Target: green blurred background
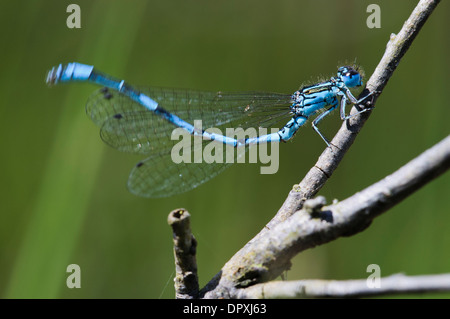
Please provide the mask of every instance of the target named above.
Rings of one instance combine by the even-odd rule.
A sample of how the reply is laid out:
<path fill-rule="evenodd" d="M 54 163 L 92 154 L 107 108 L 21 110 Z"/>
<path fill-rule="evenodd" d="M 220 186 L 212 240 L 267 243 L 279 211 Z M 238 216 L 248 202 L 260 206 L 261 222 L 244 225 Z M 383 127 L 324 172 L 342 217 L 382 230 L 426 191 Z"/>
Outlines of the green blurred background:
<path fill-rule="evenodd" d="M 167 224 L 167 214 L 175 208 L 184 207 L 192 213 L 192 229 L 199 242 L 198 261 L 200 284 L 204 285 L 236 251 L 261 229 L 282 204 L 293 184 L 298 183 L 326 146 L 309 126 L 302 129 L 293 141 L 280 146 L 280 169 L 276 175 L 259 175 L 259 165 L 235 165 L 211 181 L 188 193 L 164 199 L 146 199 L 133 196 L 125 189 L 128 173 L 140 157 L 120 153 L 104 144 L 99 137 L 98 130 L 84 113 L 85 102 L 96 87 L 88 84 L 72 84 L 48 88 L 43 78 L 53 65 L 75 61 L 94 65 L 100 70 L 135 84 L 226 91 L 255 90 L 292 93 L 304 82 L 334 75 L 340 62 L 357 60 L 370 76 L 380 59 L 392 32 L 397 33 L 416 5 L 416 1 L 270 1 L 266 0 L 186 1 L 76 1 L 81 8 L 81 29 L 68 29 L 66 8 L 73 1 L 3 1 L 0 5 L 1 64 L 0 79 L 0 133 L 2 146 L 0 203 L 0 298 L 174 298 L 173 279 L 174 273 L 171 230 Z M 345 198 L 384 177 L 448 135 L 450 114 L 448 100 L 450 1 L 443 1 L 432 15 L 403 59 L 378 101 L 376 109 L 338 169 L 320 193 L 329 200 Z M 382 276 L 401 272 L 411 275 L 450 272 L 450 205 L 448 201 L 450 176 L 446 173 L 379 218 L 365 232 L 304 252 L 295 258 L 287 279 L 319 278 L 330 279 L 366 278 L 368 264 L 379 264 Z M 81 289 L 66 288 L 66 267 L 73 263 L 81 266 Z M 369 29 L 366 25 L 368 3 L 378 3 L 381 8 L 381 29 Z M 323 132 L 331 138 L 341 125 L 337 112 L 322 124 Z"/>

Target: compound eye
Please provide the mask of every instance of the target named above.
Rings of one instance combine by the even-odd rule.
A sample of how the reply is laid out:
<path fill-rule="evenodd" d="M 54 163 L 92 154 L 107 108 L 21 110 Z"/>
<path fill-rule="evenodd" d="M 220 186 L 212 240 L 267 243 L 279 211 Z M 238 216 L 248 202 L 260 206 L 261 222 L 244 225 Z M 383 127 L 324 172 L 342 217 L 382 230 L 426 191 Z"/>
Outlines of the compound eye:
<path fill-rule="evenodd" d="M 343 66 L 338 69 L 338 75 L 344 82 L 346 86 L 350 87 L 361 86 L 362 84 L 362 77 L 358 71 L 354 68 L 350 66 Z"/>
<path fill-rule="evenodd" d="M 361 77 L 359 73 L 357 72 L 346 72 L 348 73 L 344 74 L 343 79 L 345 83 L 348 87 L 353 87 L 362 85 Z"/>

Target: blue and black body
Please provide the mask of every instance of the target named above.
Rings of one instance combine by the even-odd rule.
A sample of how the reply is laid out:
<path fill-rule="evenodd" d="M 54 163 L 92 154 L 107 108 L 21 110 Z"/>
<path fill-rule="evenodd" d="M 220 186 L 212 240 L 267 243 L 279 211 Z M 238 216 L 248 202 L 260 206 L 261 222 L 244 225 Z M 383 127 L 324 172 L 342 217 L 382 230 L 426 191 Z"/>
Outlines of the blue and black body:
<path fill-rule="evenodd" d="M 358 104 L 371 94 L 358 101 L 349 90 L 362 84 L 362 76 L 355 67 L 345 66 L 339 68 L 336 76 L 325 82 L 304 87 L 293 94 L 265 93 L 261 92 L 209 92 L 155 88 L 136 88 L 123 81 L 97 71 L 94 67 L 78 63 L 56 66 L 48 73 L 47 84 L 53 84 L 71 82 L 91 82 L 103 86 L 88 100 L 86 111 L 91 118 L 101 129 L 101 137 L 108 144 L 122 151 L 150 155 L 147 159 L 138 163 L 132 171 L 128 183 L 128 187 L 132 193 L 147 197 L 162 197 L 184 192 L 194 188 L 210 179 L 228 167 L 229 163 L 184 163 L 174 164 L 171 158 L 171 150 L 176 142 L 171 140 L 172 131 L 178 128 L 195 137 L 207 141 L 211 141 L 235 148 L 246 147 L 263 143 L 274 143 L 290 140 L 309 117 L 325 110 L 312 121 L 313 127 L 329 147 L 330 144 L 317 127 L 320 121 L 340 105 L 340 116 L 343 121 L 349 118 L 345 113 L 346 103 Z M 202 128 L 240 127 L 244 129 L 252 127 L 272 127 L 285 121 L 280 130 L 270 133 L 241 139 L 211 130 L 197 129 L 194 125 L 194 120 L 202 120 Z M 363 108 L 359 113 L 369 110 Z"/>

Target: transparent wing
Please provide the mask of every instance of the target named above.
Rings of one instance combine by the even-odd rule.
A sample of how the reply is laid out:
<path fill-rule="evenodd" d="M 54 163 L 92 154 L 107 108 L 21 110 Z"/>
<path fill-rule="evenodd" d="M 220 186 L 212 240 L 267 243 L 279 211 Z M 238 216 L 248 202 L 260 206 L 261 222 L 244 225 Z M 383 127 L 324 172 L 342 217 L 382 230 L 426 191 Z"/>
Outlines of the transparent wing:
<path fill-rule="evenodd" d="M 106 120 L 101 127 L 100 135 L 104 142 L 120 151 L 140 154 L 159 153 L 163 153 L 168 149 L 173 146 L 176 141 L 171 140 L 172 131 L 178 127 L 150 111 L 137 111 L 139 112 L 120 113 Z"/>
<path fill-rule="evenodd" d="M 233 93 L 209 92 L 155 88 L 149 88 L 140 90 L 154 99 L 164 108 L 187 122 L 193 124 L 195 120 L 202 120 L 202 129 L 214 127 L 220 129 L 225 134 L 225 128 L 241 127 L 245 129 L 251 127 L 273 127 L 276 123 L 281 128 L 291 116 L 290 111 L 290 95 L 285 94 L 254 92 Z M 88 101 L 86 111 L 96 125 L 101 126 L 101 137 L 108 144 L 121 151 L 144 154 L 162 151 L 174 144 L 169 142 L 172 131 L 176 126 L 151 112 L 146 110 L 140 105 L 120 93 L 103 88 L 94 93 Z"/>
<path fill-rule="evenodd" d="M 176 165 L 174 158 L 181 154 L 172 152 L 175 147 L 180 144 L 180 139 L 171 140 L 171 135 L 176 126 L 138 104 L 120 93 L 103 88 L 94 93 L 88 101 L 86 111 L 94 123 L 101 128 L 101 138 L 108 144 L 121 151 L 142 154 L 150 154 L 150 156 L 135 166 L 131 172 L 128 182 L 129 191 L 137 195 L 147 197 L 165 197 L 188 191 L 196 187 L 221 173 L 247 151 L 248 147 L 239 150 L 216 142 L 204 141 L 199 137 L 187 136 L 184 141 L 190 145 L 183 144 L 183 152 L 191 161 L 183 161 Z M 203 129 L 216 128 L 225 136 L 226 128 L 272 127 L 278 123 L 282 127 L 292 115 L 290 113 L 291 95 L 283 94 L 254 92 L 236 93 L 208 92 L 152 88 L 141 90 L 155 100 L 165 109 L 192 124 L 196 120 L 202 120 Z M 200 163 L 194 163 L 196 155 L 206 151 L 214 159 L 207 162 L 204 155 Z"/>
<path fill-rule="evenodd" d="M 156 153 L 137 164 L 131 171 L 128 181 L 128 189 L 134 194 L 145 197 L 168 197 L 177 194 L 183 193 L 195 188 L 205 182 L 213 178 L 222 172 L 232 164 L 239 156 L 237 149 L 215 142 L 209 142 L 224 150 L 224 154 L 228 151 L 234 152 L 231 157 L 233 161 L 227 163 L 225 154 L 222 161 L 208 163 L 202 158 L 201 163 L 194 163 L 194 156 L 191 157 L 191 162 L 187 162 L 174 163 L 174 155 L 169 151 L 162 153 Z M 191 155 L 200 150 L 204 151 L 205 144 L 199 143 L 198 146 L 191 148 L 192 152 Z"/>

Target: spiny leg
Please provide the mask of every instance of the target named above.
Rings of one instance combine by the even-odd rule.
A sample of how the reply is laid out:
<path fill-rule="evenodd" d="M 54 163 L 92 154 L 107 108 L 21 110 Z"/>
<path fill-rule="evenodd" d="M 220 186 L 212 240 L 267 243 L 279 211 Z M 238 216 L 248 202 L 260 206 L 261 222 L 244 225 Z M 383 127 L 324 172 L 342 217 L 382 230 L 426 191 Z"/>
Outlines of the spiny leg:
<path fill-rule="evenodd" d="M 325 137 L 320 131 L 317 126 L 321 120 L 327 116 L 338 106 L 338 103 L 337 98 L 336 100 L 328 110 L 316 117 L 312 123 L 312 126 L 313 128 L 319 135 L 324 141 L 327 145 L 329 147 L 331 146 L 329 142 Z"/>
<path fill-rule="evenodd" d="M 364 101 L 366 99 L 370 96 L 377 92 L 375 91 L 369 93 L 369 94 L 358 100 L 357 100 L 350 91 L 351 90 L 347 90 L 346 95 L 343 95 L 341 99 L 340 112 L 340 116 L 343 121 L 347 120 L 356 115 L 372 110 L 375 107 L 368 107 L 361 110 L 359 110 L 355 113 L 350 115 L 346 115 L 345 109 L 347 102 L 347 96 L 348 98 L 352 104 L 357 105 Z"/>

